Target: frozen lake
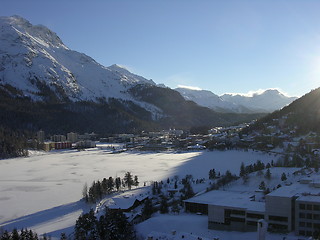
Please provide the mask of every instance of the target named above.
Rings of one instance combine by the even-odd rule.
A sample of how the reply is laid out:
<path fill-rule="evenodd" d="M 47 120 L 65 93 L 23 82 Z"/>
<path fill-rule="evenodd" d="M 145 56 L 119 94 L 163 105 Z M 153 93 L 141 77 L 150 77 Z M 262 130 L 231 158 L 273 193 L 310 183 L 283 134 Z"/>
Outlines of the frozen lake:
<path fill-rule="evenodd" d="M 7 225 L 9 220 L 11 225 L 15 222 L 20 222 L 20 227 L 24 216 L 36 216 L 40 213 L 50 214 L 52 210 L 57 216 L 59 211 L 63 212 L 81 214 L 82 208 L 75 205 L 82 196 L 82 190 L 85 183 L 89 185 L 95 180 L 110 176 L 114 177 L 118 176 L 122 178 L 127 170 L 139 177 L 140 187 L 145 182 L 149 183 L 155 180 L 163 180 L 176 175 L 183 177 L 187 174 L 191 174 L 195 178 L 207 178 L 209 170 L 213 168 L 222 173 L 229 169 L 233 173 L 238 174 L 241 163 L 249 164 L 260 160 L 267 163 L 278 158 L 274 156 L 252 151 L 247 152 L 241 151 L 206 151 L 177 153 L 171 152 L 152 153 L 148 152 L 127 152 L 116 154 L 111 154 L 103 149 L 96 148 L 83 151 L 61 151 L 39 154 L 34 154 L 29 157 L 4 160 L 0 160 L 0 226 Z M 65 216 L 70 218 L 70 222 L 75 221 L 73 216 Z"/>

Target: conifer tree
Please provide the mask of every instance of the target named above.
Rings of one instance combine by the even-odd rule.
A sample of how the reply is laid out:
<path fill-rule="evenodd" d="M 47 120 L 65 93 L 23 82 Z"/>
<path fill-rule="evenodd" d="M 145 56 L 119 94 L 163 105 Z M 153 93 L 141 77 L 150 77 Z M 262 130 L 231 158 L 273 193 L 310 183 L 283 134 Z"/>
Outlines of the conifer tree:
<path fill-rule="evenodd" d="M 165 214 L 163 213 L 168 213 L 168 203 L 166 198 L 164 197 L 163 197 L 160 204 L 160 213 Z"/>
<path fill-rule="evenodd" d="M 137 187 L 139 186 L 138 176 L 136 174 L 134 177 L 134 186 Z"/>
<path fill-rule="evenodd" d="M 266 190 L 266 186 L 264 181 L 261 181 L 260 186 L 259 184 L 259 189 L 262 190 Z"/>
<path fill-rule="evenodd" d="M 287 177 L 285 173 L 283 172 L 281 176 L 281 181 L 283 181 L 287 180 Z"/>
<path fill-rule="evenodd" d="M 151 217 L 151 216 L 154 211 L 152 204 L 151 198 L 150 200 L 149 198 L 145 200 L 144 206 L 142 210 L 142 215 L 144 219 L 147 219 Z"/>
<path fill-rule="evenodd" d="M 125 186 L 127 186 L 130 191 L 133 184 L 134 186 L 134 181 L 130 172 L 127 172 L 124 177 L 123 181 L 124 181 Z"/>
<path fill-rule="evenodd" d="M 267 168 L 267 170 L 265 174 L 265 178 L 269 180 L 271 179 L 271 175 L 270 168 Z"/>

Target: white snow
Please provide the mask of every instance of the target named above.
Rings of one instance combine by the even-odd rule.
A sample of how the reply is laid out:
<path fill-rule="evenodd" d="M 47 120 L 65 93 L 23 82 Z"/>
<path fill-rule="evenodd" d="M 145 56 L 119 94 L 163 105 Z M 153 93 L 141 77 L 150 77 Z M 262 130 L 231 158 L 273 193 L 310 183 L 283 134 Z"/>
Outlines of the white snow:
<path fill-rule="evenodd" d="M 96 148 L 89 151 L 58 151 L 42 154 L 35 152 L 28 158 L 17 158 L 0 161 L 0 190 L 1 194 L 0 201 L 0 227 L 10 228 L 17 227 L 27 227 L 35 229 L 42 233 L 46 232 L 54 235 L 62 231 L 71 232 L 72 226 L 81 212 L 87 211 L 89 207 L 79 200 L 82 196 L 82 190 L 85 183 L 89 185 L 95 180 L 100 180 L 105 177 L 123 177 L 125 172 L 129 171 L 138 176 L 141 186 L 145 182 L 149 183 L 155 180 L 165 180 L 176 175 L 183 177 L 187 174 L 192 174 L 194 178 L 207 178 L 209 169 L 214 168 L 222 173 L 229 169 L 232 172 L 238 174 L 242 162 L 249 164 L 260 160 L 266 163 L 277 158 L 273 155 L 267 155 L 259 152 L 229 151 L 224 152 L 220 151 L 205 151 L 178 153 L 170 152 L 153 153 L 129 152 L 117 154 L 111 154 L 100 148 Z"/>

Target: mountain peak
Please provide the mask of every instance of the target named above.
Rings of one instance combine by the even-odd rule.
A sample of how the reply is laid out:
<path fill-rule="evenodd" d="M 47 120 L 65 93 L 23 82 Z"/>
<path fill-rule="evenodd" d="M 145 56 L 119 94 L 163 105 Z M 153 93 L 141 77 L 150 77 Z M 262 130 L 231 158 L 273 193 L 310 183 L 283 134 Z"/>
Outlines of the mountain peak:
<path fill-rule="evenodd" d="M 46 27 L 42 25 L 33 25 L 27 20 L 17 15 L 12 15 L 14 16 L 6 17 L 0 17 L 0 25 L 2 29 L 9 28 L 11 28 L 11 33 L 14 33 L 24 37 L 28 38 L 31 36 L 33 37 L 34 41 L 46 47 L 54 47 L 58 48 L 62 47 L 67 49 L 67 48 L 63 43 L 56 33 L 52 31 Z"/>

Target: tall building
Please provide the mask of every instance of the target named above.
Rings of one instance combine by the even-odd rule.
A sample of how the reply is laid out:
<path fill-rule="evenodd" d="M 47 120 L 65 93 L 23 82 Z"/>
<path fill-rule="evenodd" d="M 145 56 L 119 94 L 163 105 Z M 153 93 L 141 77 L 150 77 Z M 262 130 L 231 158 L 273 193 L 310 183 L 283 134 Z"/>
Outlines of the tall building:
<path fill-rule="evenodd" d="M 45 134 L 44 131 L 41 130 L 37 132 L 37 139 L 38 143 L 44 143 L 45 138 Z"/>
<path fill-rule="evenodd" d="M 73 132 L 71 132 L 67 134 L 67 141 L 70 141 L 68 142 L 74 143 L 78 141 L 78 134 Z"/>

